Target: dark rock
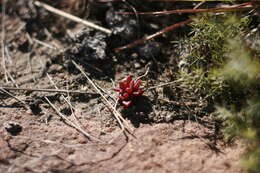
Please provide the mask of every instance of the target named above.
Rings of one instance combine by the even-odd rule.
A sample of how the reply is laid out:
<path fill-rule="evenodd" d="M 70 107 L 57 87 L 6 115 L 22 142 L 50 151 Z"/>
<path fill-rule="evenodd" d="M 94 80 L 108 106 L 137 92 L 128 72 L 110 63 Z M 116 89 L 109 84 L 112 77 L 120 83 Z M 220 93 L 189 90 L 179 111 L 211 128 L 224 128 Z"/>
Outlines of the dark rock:
<path fill-rule="evenodd" d="M 113 34 L 118 35 L 122 38 L 129 40 L 132 40 L 137 38 L 138 27 L 136 19 L 132 18 L 134 17 L 126 16 L 121 14 L 117 14 L 114 9 L 115 8 L 111 8 L 107 11 L 106 16 L 106 21 L 109 27 L 113 30 Z"/>
<path fill-rule="evenodd" d="M 9 132 L 11 135 L 15 136 L 19 134 L 22 130 L 22 126 L 20 125 L 16 122 L 9 121 L 9 122 L 4 123 L 4 127 L 8 133 Z"/>
<path fill-rule="evenodd" d="M 41 106 L 40 108 L 40 104 L 43 102 L 41 100 L 37 99 L 35 100 L 31 103 L 29 103 L 29 106 L 31 110 L 34 115 L 39 115 L 42 111 Z"/>
<path fill-rule="evenodd" d="M 74 59 L 73 57 L 79 57 L 83 60 L 87 61 L 96 60 L 102 60 L 106 59 L 107 55 L 106 54 L 106 50 L 107 46 L 106 39 L 107 36 L 103 33 L 94 31 L 84 30 L 81 32 L 73 38 L 72 43 L 73 46 L 67 50 L 66 49 L 66 54 Z"/>

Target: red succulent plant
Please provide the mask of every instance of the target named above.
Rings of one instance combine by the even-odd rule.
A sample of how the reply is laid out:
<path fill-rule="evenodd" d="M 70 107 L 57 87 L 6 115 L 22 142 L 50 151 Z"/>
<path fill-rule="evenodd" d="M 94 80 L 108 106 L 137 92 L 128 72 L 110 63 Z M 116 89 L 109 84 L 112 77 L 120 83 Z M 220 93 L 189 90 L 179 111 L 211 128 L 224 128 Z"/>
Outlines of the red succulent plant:
<path fill-rule="evenodd" d="M 127 78 L 120 82 L 119 83 L 119 88 L 113 88 L 113 90 L 119 93 L 119 101 L 124 107 L 128 107 L 132 105 L 133 101 L 133 99 L 137 97 L 142 95 L 144 92 L 143 87 L 140 87 L 141 81 L 140 79 L 136 80 L 137 81 L 133 80 L 131 75 L 130 74 Z"/>

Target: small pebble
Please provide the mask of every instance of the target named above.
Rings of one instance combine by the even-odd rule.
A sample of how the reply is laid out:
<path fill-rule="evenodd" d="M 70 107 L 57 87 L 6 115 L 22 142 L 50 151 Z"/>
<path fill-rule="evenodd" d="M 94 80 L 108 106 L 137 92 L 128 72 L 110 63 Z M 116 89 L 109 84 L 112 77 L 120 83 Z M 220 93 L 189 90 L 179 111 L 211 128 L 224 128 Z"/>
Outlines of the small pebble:
<path fill-rule="evenodd" d="M 19 134 L 22 130 L 22 126 L 20 125 L 16 122 L 8 121 L 10 122 L 5 122 L 4 125 L 5 130 L 11 134 L 11 135 L 15 136 Z"/>
<path fill-rule="evenodd" d="M 84 144 L 88 142 L 87 141 L 86 137 L 80 136 L 78 137 L 78 141 L 80 144 Z"/>
<path fill-rule="evenodd" d="M 110 133 L 112 132 L 116 129 L 112 127 L 111 127 L 105 130 L 107 131 L 105 132 Z"/>
<path fill-rule="evenodd" d="M 140 68 L 141 66 L 141 64 L 139 63 L 134 63 L 134 67 L 136 68 Z"/>
<path fill-rule="evenodd" d="M 15 114 L 15 119 L 19 119 L 23 116 L 21 114 L 17 114 L 16 116 Z"/>
<path fill-rule="evenodd" d="M 134 59 L 137 59 L 138 58 L 138 54 L 137 53 L 133 53 L 132 55 L 131 53 L 131 57 Z"/>
<path fill-rule="evenodd" d="M 171 122 L 172 121 L 174 116 L 171 114 L 169 114 L 165 116 L 165 121 L 167 122 Z"/>

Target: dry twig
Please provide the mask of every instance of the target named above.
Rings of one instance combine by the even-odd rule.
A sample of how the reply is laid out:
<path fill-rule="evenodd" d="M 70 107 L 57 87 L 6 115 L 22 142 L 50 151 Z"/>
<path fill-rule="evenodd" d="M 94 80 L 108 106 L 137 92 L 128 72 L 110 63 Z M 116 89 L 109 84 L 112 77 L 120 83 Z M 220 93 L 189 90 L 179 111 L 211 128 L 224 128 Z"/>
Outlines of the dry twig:
<path fill-rule="evenodd" d="M 74 124 L 78 126 L 78 128 L 80 128 L 84 131 L 86 132 L 84 133 L 88 133 L 81 127 L 80 123 L 76 117 L 74 110 L 76 109 L 72 106 L 72 105 L 69 99 L 69 93 L 67 93 L 68 97 L 68 100 L 63 94 L 61 95 L 62 97 L 66 102 L 69 106 L 72 113 L 72 116 L 75 122 L 77 122 Z M 47 76 L 50 81 L 57 90 L 59 89 L 56 85 L 52 79 L 47 72 Z"/>
<path fill-rule="evenodd" d="M 127 130 L 131 135 L 133 130 L 128 123 L 115 108 L 107 99 L 96 85 L 86 74 L 83 70 L 76 62 L 72 61 L 72 62 L 81 73 L 86 77 L 88 81 L 97 92 L 101 96 L 104 101 L 105 104 L 112 113 L 118 122 L 120 126 L 123 131 Z"/>
<path fill-rule="evenodd" d="M 2 56 L 2 65 L 4 70 L 5 78 L 6 82 L 8 82 L 8 78 L 6 66 L 5 51 L 5 24 L 4 26 L 5 20 L 5 14 L 6 4 L 6 0 L 3 0 L 2 5 L 2 27 L 1 25 L 2 33 L 2 40 L 1 38 L 2 48 L 1 52 Z"/>
<path fill-rule="evenodd" d="M 27 105 L 25 102 L 20 99 L 9 92 L 4 89 L 5 88 L 0 87 L 0 90 L 5 93 L 19 102 L 20 102 L 24 105 Z"/>
<path fill-rule="evenodd" d="M 95 29 L 105 33 L 109 35 L 112 34 L 112 31 L 103 27 L 97 25 L 88 21 L 84 20 L 80 18 L 65 12 L 57 9 L 44 3 L 37 1 L 34 2 L 34 3 L 36 6 L 44 8 L 49 11 L 56 14 L 69 19 L 79 23 L 81 23 L 87 26 Z"/>
<path fill-rule="evenodd" d="M 50 44 L 39 40 L 34 38 L 33 37 L 33 41 L 38 44 L 45 47 L 55 50 L 59 49 L 53 45 Z"/>
<path fill-rule="evenodd" d="M 70 120 L 59 111 L 50 101 L 47 97 L 44 97 L 49 104 L 55 111 L 58 115 L 59 116 L 63 119 L 71 126 L 83 134 L 90 139 L 92 138 L 93 139 L 100 142 L 104 143 L 105 142 L 91 135 L 86 132 L 80 127 L 75 124 L 75 123 Z"/>
<path fill-rule="evenodd" d="M 138 13 L 137 14 L 142 15 L 163 15 L 176 14 L 193 13 L 213 12 L 228 12 L 240 10 L 249 10 L 253 8 L 251 1 L 246 3 L 238 4 L 227 7 L 212 8 L 206 9 L 189 9 L 171 10 L 166 11 L 148 12 L 136 12 Z M 127 15 L 125 14 L 131 15 L 135 15 L 136 13 L 130 12 L 117 12 L 118 14 L 122 14 Z"/>
<path fill-rule="evenodd" d="M 22 88 L 6 87 L 0 86 L 0 88 L 7 90 L 13 90 L 22 91 L 26 91 L 35 92 L 33 91 L 40 92 L 50 92 L 65 93 L 71 93 L 86 94 L 91 94 L 95 95 L 95 93 L 89 93 L 84 91 L 78 90 L 71 90 L 55 89 L 42 89 L 26 88 Z"/>
<path fill-rule="evenodd" d="M 144 44 L 145 42 L 154 38 L 158 37 L 167 32 L 169 32 L 184 25 L 191 23 L 193 21 L 190 19 L 183 21 L 172 25 L 165 28 L 160 31 L 159 31 L 154 34 L 148 36 L 142 39 L 137 40 L 127 45 L 113 49 L 116 51 L 121 51 L 125 49 L 129 49 L 134 47 L 140 44 Z"/>
<path fill-rule="evenodd" d="M 174 81 L 165 83 L 161 84 L 160 84 L 146 88 L 146 90 L 150 90 L 158 88 L 169 85 L 175 84 L 181 80 L 176 80 Z"/>
<path fill-rule="evenodd" d="M 247 2 L 241 4 L 235 5 L 228 7 L 215 8 L 207 9 L 190 9 L 172 10 L 168 11 L 150 12 L 137 12 L 137 14 L 146 15 L 162 15 L 171 14 L 192 13 L 211 12 L 221 12 L 239 10 L 246 10 L 255 8 L 257 7 L 253 6 L 251 2 Z M 116 51 L 120 51 L 125 49 L 129 49 L 134 47 L 140 44 L 144 44 L 147 41 L 160 36 L 165 33 L 173 30 L 187 24 L 192 23 L 192 20 L 190 19 L 183 21 L 172 25 L 167 27 L 156 33 L 135 41 L 127 45 L 113 49 Z M 136 16 L 136 13 L 130 12 L 117 12 L 120 14 L 135 14 Z"/>

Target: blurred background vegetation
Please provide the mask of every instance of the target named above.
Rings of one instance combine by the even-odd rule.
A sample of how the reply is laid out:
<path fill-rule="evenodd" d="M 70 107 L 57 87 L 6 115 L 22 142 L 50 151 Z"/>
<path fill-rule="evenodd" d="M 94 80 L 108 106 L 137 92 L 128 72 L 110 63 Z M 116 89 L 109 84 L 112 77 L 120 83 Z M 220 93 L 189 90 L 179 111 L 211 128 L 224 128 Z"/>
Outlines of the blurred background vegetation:
<path fill-rule="evenodd" d="M 260 37 L 259 26 L 257 20 L 253 15 L 233 13 L 225 13 L 211 14 L 198 15 L 192 19 L 195 21 L 190 25 L 192 29 L 189 36 L 179 43 L 180 53 L 179 73 L 177 78 L 182 79 L 186 84 L 193 85 L 200 93 L 213 107 L 212 111 L 223 123 L 221 128 L 227 142 L 231 142 L 239 138 L 243 140 L 247 148 L 246 152 L 241 162 L 246 171 L 257 173 L 260 172 Z"/>

